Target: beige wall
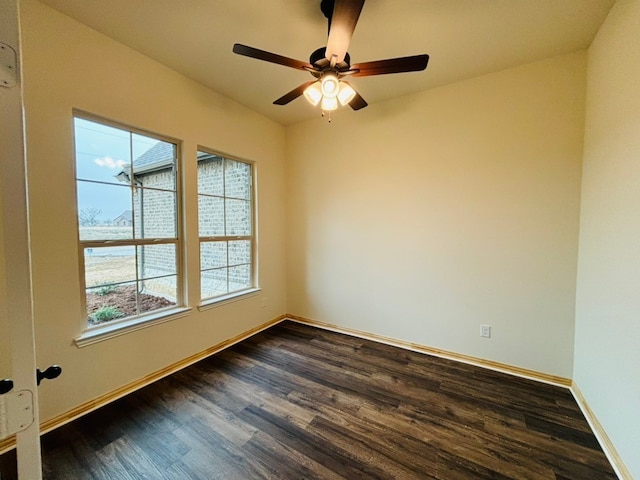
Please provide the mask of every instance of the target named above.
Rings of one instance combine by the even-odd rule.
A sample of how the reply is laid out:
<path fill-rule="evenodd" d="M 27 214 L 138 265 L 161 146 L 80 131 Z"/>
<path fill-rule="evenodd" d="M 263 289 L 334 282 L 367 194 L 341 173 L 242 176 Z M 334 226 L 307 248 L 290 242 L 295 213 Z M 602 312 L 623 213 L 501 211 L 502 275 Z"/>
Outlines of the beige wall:
<path fill-rule="evenodd" d="M 589 50 L 589 59 L 582 202 L 577 293 L 574 379 L 628 467 L 634 478 L 640 478 L 640 52 L 640 2 L 636 0 L 619 0 L 610 13 Z"/>
<path fill-rule="evenodd" d="M 57 362 L 65 371 L 57 381 L 43 383 L 40 390 L 42 421 L 278 316 L 285 312 L 284 231 L 284 128 L 33 0 L 24 0 L 22 11 L 28 158 L 36 330 L 38 364 L 44 367 Z M 259 295 L 203 312 L 194 309 L 189 316 L 82 348 L 77 348 L 73 343 L 85 324 L 81 310 L 74 184 L 72 108 L 81 109 L 110 119 L 182 140 L 187 204 L 188 280 L 198 279 L 196 176 L 196 147 L 200 145 L 257 162 L 259 225 L 259 266 L 262 291 Z M 198 303 L 198 291 L 189 291 L 190 306 Z"/>
<path fill-rule="evenodd" d="M 579 52 L 503 71 L 371 106 L 357 113 L 347 111 L 335 115 L 331 124 L 318 119 L 287 128 L 288 288 L 288 312 L 312 319 L 565 377 L 572 374 L 574 307 L 586 66 L 586 52 Z M 481 323 L 492 325 L 492 339 L 479 337 Z M 366 99 L 366 78 L 357 81 Z"/>

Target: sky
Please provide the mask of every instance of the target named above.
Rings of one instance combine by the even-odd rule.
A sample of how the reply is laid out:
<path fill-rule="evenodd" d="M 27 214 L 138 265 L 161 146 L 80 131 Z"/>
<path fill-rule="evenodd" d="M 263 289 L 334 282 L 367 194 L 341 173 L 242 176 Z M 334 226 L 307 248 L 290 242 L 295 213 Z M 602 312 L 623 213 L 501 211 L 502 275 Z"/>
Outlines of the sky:
<path fill-rule="evenodd" d="M 99 181 L 105 184 L 99 184 L 77 181 L 78 208 L 79 212 L 85 209 L 94 208 L 101 210 L 99 217 L 101 221 L 108 222 L 112 221 L 127 210 L 132 210 L 130 189 L 125 183 L 118 181 L 115 177 L 125 166 L 158 143 L 156 139 L 76 117 L 74 121 L 75 125 L 76 173 L 77 179 Z"/>

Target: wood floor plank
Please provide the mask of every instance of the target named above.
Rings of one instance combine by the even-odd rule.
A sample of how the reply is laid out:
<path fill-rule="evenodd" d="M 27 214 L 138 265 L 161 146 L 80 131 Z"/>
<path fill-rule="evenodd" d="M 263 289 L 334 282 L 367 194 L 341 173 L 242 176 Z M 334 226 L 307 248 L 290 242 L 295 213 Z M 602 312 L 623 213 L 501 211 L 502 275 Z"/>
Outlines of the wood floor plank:
<path fill-rule="evenodd" d="M 165 464 L 158 462 L 156 452 L 150 452 L 146 449 L 144 444 L 140 445 L 126 437 L 122 437 L 96 452 L 96 456 L 102 465 L 101 473 L 97 475 L 94 469 L 93 473 L 96 479 L 105 480 L 115 477 L 130 478 L 136 479 L 155 478 L 159 480 L 167 478 L 164 474 L 166 467 L 170 466 L 172 462 Z"/>
<path fill-rule="evenodd" d="M 449 452 L 439 451 L 436 469 L 436 478 L 440 480 L 465 480 L 474 479 L 485 480 L 511 480 L 515 477 L 504 475 L 484 466 L 465 459 Z M 533 478 L 528 476 L 523 478 Z"/>
<path fill-rule="evenodd" d="M 270 478 L 298 478 L 308 480 L 337 480 L 343 478 L 325 466 L 302 454 L 296 450 L 285 445 L 264 432 L 259 432 L 243 447 L 247 454 L 256 458 L 264 465 L 270 467 L 271 474 Z"/>
<path fill-rule="evenodd" d="M 588 448 L 575 444 L 561 436 L 557 437 L 528 430 L 514 430 L 492 423 L 487 423 L 487 430 L 500 441 L 519 444 L 521 448 L 531 449 L 531 454 L 539 463 L 561 465 L 567 460 L 573 463 L 584 465 L 595 473 L 599 471 L 603 478 L 610 478 L 606 476 L 611 473 L 611 467 L 605 456 L 597 454 L 602 450 Z"/>
<path fill-rule="evenodd" d="M 212 478 L 231 479 L 264 478 L 261 474 L 263 468 L 256 468 L 253 462 L 243 454 L 242 448 L 237 446 L 218 433 L 212 426 L 195 421 L 191 421 L 176 431 L 177 436 L 190 446 L 190 450 L 181 460 L 168 468 L 168 472 L 187 470 L 191 472 L 189 478 L 193 478 L 207 480 Z M 180 463 L 184 468 L 176 468 Z"/>
<path fill-rule="evenodd" d="M 500 441 L 482 429 L 469 427 L 456 421 L 433 415 L 425 409 L 417 409 L 413 407 L 408 407 L 397 412 L 423 424 L 427 424 L 434 435 L 432 442 L 437 448 L 439 452 L 447 452 L 473 464 L 489 468 L 498 474 L 516 478 L 546 479 L 553 478 L 553 472 L 545 465 L 541 464 L 531 457 L 528 448 L 519 448 L 511 443 Z"/>
<path fill-rule="evenodd" d="M 383 471 L 368 464 L 358 462 L 354 455 L 336 445 L 336 443 L 325 442 L 321 437 L 314 435 L 287 422 L 281 418 L 270 414 L 260 408 L 251 406 L 246 409 L 241 413 L 241 417 L 280 442 L 321 464 L 345 478 L 390 478 Z"/>
<path fill-rule="evenodd" d="M 41 437 L 45 479 L 108 479 L 285 480 L 292 479 L 423 479 L 456 480 L 460 479 L 613 480 L 617 478 L 575 401 L 567 389 L 287 321 L 271 328 Z M 0 457 L 1 480 L 15 480 L 15 457 L 10 453 Z"/>
<path fill-rule="evenodd" d="M 352 424 L 342 425 L 322 417 L 317 417 L 306 431 L 317 436 L 326 442 L 334 445 L 349 453 L 356 462 L 374 467 L 385 473 L 378 478 L 422 478 L 427 479 L 432 478 L 432 464 L 433 460 L 429 458 L 436 453 L 427 445 L 423 444 L 421 449 L 414 450 L 410 452 L 404 449 L 404 442 L 393 442 L 388 434 L 385 438 L 372 436 L 370 432 L 366 434 L 357 431 Z"/>
<path fill-rule="evenodd" d="M 180 460 L 172 464 L 167 470 L 167 475 L 172 478 L 219 480 L 243 480 L 248 477 L 248 473 L 238 461 L 234 463 L 229 461 L 226 453 L 221 451 L 202 441 L 200 436 L 196 435 L 188 428 L 181 427 L 175 431 L 176 436 L 191 448 L 189 452 Z"/>

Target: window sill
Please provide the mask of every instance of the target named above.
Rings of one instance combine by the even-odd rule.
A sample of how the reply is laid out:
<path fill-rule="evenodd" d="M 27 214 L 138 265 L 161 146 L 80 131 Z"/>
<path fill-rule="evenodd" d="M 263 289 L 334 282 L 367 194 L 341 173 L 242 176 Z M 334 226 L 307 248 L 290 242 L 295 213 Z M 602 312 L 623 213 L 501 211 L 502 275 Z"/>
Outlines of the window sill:
<path fill-rule="evenodd" d="M 192 308 L 186 307 L 180 307 L 160 312 L 117 322 L 91 327 L 86 330 L 78 337 L 74 341 L 76 346 L 80 348 L 145 328 L 187 316 L 191 312 Z"/>
<path fill-rule="evenodd" d="M 199 311 L 203 311 L 207 310 L 238 301 L 251 297 L 258 295 L 261 290 L 260 288 L 252 288 L 250 289 L 244 290 L 226 295 L 217 297 L 207 300 L 199 305 L 197 307 Z"/>

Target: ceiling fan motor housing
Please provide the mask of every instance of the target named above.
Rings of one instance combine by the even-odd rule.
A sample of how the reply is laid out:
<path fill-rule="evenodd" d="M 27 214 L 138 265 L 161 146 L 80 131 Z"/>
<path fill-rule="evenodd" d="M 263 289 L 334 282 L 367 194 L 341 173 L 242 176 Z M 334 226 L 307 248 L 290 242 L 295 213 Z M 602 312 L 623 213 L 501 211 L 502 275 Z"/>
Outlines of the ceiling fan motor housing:
<path fill-rule="evenodd" d="M 309 60 L 310 64 L 314 66 L 324 70 L 327 64 L 326 57 L 326 47 L 321 47 L 314 51 L 311 55 Z M 336 65 L 336 69 L 338 72 L 345 71 L 350 69 L 350 56 L 347 52 L 343 61 Z"/>

